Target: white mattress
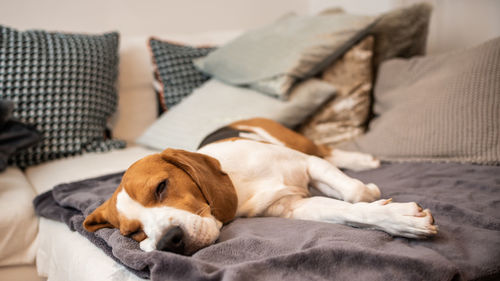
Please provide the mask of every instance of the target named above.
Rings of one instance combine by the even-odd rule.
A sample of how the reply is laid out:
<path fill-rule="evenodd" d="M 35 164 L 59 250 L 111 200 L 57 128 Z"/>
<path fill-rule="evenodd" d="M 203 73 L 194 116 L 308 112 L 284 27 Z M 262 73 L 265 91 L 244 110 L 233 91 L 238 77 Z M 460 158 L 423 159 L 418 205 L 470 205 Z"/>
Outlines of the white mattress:
<path fill-rule="evenodd" d="M 88 281 L 105 280 L 128 281 L 145 280 L 138 277 L 106 255 L 102 250 L 97 247 L 79 233 L 70 231 L 65 224 L 47 219 L 41 217 L 39 228 L 39 248 L 36 257 L 38 274 L 42 276 L 48 277 L 48 281 Z"/>
<path fill-rule="evenodd" d="M 39 226 L 38 239 L 38 250 L 36 254 L 37 268 L 39 275 L 44 276 L 53 281 L 58 280 L 64 281 L 71 280 L 142 280 L 117 263 L 84 237 L 77 233 L 72 231 L 63 223 L 41 218 Z M 147 155 L 158 152 L 137 146 L 105 153 L 94 153 L 53 161 L 26 169 L 27 177 L 38 194 L 42 193 L 63 182 L 71 182 L 125 170 L 134 162 Z"/>

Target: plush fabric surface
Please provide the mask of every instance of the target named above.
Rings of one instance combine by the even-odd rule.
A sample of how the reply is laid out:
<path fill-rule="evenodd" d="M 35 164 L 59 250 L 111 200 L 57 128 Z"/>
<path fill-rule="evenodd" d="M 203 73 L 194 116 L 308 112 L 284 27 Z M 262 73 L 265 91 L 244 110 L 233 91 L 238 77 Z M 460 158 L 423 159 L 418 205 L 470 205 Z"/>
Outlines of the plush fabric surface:
<path fill-rule="evenodd" d="M 12 102 L 5 100 L 0 100 L 0 173 L 7 168 L 9 157 L 16 152 L 33 145 L 40 141 L 40 135 L 37 130 L 33 127 L 11 119 L 12 110 L 14 106 Z"/>
<path fill-rule="evenodd" d="M 387 198 L 392 197 L 396 202 L 415 201 L 432 211 L 440 230 L 437 236 L 428 240 L 414 240 L 402 238 L 394 238 L 380 231 L 359 229 L 337 224 L 275 218 L 263 218 L 237 219 L 223 227 L 217 243 L 199 251 L 191 257 L 157 251 L 147 253 L 140 250 L 137 242 L 119 234 L 119 229 L 102 229 L 94 233 L 86 232 L 81 225 L 85 216 L 107 199 L 118 185 L 122 173 L 61 185 L 37 197 L 34 202 L 37 213 L 45 217 L 64 222 L 73 230 L 80 233 L 118 262 L 122 263 L 138 276 L 149 277 L 153 280 L 275 280 L 309 280 L 313 275 L 315 280 L 493 280 L 500 278 L 500 219 L 498 208 L 500 197 L 500 167 L 463 164 L 404 163 L 400 164 L 383 164 L 381 168 L 369 171 L 347 173 L 366 182 L 376 182 L 382 189 L 382 197 Z"/>
<path fill-rule="evenodd" d="M 13 116 L 24 123 L 33 124 L 42 135 L 42 140 L 34 146 L 20 152 L 12 157 L 12 162 L 22 167 L 33 165 L 46 161 L 90 151 L 105 151 L 115 148 L 123 147 L 126 143 L 105 138 L 107 121 L 116 108 L 117 98 L 115 86 L 118 63 L 118 33 L 110 33 L 99 35 L 72 34 L 32 30 L 23 32 L 0 25 L 0 99 L 7 99 L 15 102 Z"/>
<path fill-rule="evenodd" d="M 194 67 L 193 59 L 203 57 L 215 49 L 212 47 L 197 47 L 151 38 L 149 42 L 150 49 L 155 70 L 155 78 L 158 82 L 159 87 L 158 92 L 158 98 L 160 106 L 160 112 L 164 112 L 178 103 L 195 89 L 209 79 L 209 76 Z"/>
<path fill-rule="evenodd" d="M 204 58 L 195 60 L 195 65 L 205 72 L 224 82 L 235 85 L 247 85 L 262 92 L 285 99 L 296 80 L 308 78 L 316 74 L 345 52 L 350 46 L 365 35 L 375 18 L 368 16 L 359 16 L 344 14 L 313 16 L 289 16 L 267 26 L 247 32 L 241 36 L 222 46 Z"/>
<path fill-rule="evenodd" d="M 4 172 L 0 173 L 0 204 L 1 208 L 0 217 L 0 266 L 8 266 L 24 264 L 33 264 L 37 248 L 38 219 L 35 213 L 31 202 L 35 197 L 35 193 L 30 184 L 23 171 L 16 167 L 8 167 Z"/>
<path fill-rule="evenodd" d="M 344 141 L 349 140 L 363 133 L 365 124 L 369 115 L 371 103 L 372 75 L 372 69 L 373 37 L 370 36 L 364 39 L 353 47 L 321 73 L 321 79 L 333 85 L 338 91 L 337 95 L 320 109 L 314 113 L 312 117 L 299 128 L 299 132 L 312 139 L 315 143 L 324 144 L 332 146 Z"/>
<path fill-rule="evenodd" d="M 272 119 L 290 127 L 296 126 L 302 122 L 319 107 L 336 93 L 335 87 L 325 82 L 317 79 L 311 79 L 297 85 L 292 92 L 288 101 L 279 100 L 250 89 L 232 86 L 212 79 L 196 90 L 179 104 L 164 114 L 137 139 L 137 143 L 153 148 L 162 150 L 168 147 L 184 149 L 194 151 L 206 136 L 216 130 L 234 121 L 256 117 L 263 117 Z"/>
<path fill-rule="evenodd" d="M 375 37 L 373 64 L 376 70 L 382 62 L 389 59 L 397 57 L 408 58 L 419 55 L 425 55 L 430 20 L 432 11 L 432 6 L 428 3 L 419 3 L 390 11 L 381 15 L 380 19 L 369 32 Z"/>
<path fill-rule="evenodd" d="M 386 62 L 381 67 L 375 90 L 375 113 L 380 115 L 371 122 L 368 133 L 350 143 L 341 145 L 342 148 L 372 153 L 382 159 L 404 161 L 421 161 L 425 160 L 442 161 L 454 161 L 496 165 L 500 163 L 500 37 L 473 48 L 445 54 L 407 60 L 399 59 Z"/>

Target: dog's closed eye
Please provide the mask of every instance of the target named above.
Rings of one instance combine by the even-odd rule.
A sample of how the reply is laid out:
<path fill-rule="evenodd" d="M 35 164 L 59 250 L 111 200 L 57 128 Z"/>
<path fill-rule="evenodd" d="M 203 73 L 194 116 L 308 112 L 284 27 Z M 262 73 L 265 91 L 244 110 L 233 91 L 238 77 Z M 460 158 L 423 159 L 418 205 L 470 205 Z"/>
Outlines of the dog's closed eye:
<path fill-rule="evenodd" d="M 164 180 L 158 184 L 155 191 L 155 195 L 156 199 L 158 202 L 163 200 L 166 194 L 166 192 L 168 185 L 169 182 L 168 179 L 166 179 Z"/>

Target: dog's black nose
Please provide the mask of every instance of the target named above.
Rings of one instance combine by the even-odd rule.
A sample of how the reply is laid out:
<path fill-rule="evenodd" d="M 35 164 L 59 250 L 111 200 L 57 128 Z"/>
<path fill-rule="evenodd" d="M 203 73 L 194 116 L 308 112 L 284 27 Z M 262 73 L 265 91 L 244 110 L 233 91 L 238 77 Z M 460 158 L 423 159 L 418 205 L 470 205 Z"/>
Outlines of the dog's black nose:
<path fill-rule="evenodd" d="M 184 234 L 182 230 L 179 226 L 176 226 L 168 230 L 158 242 L 157 245 L 157 249 L 159 250 L 172 252 L 176 253 L 183 254 L 184 252 L 185 245 L 183 240 L 184 236 Z"/>

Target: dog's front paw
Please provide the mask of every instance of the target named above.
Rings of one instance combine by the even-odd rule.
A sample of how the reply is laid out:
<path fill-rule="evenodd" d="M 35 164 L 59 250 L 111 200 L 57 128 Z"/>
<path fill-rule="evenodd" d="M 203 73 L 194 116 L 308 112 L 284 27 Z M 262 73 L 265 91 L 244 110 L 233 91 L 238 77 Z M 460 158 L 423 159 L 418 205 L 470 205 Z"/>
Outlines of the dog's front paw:
<path fill-rule="evenodd" d="M 381 214 L 381 220 L 378 225 L 385 231 L 395 236 L 400 236 L 410 238 L 426 238 L 437 234 L 438 228 L 432 215 L 429 209 L 423 210 L 421 206 L 413 202 L 409 203 L 391 203 L 392 199 L 380 200 L 372 203 L 382 210 Z"/>

